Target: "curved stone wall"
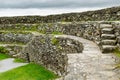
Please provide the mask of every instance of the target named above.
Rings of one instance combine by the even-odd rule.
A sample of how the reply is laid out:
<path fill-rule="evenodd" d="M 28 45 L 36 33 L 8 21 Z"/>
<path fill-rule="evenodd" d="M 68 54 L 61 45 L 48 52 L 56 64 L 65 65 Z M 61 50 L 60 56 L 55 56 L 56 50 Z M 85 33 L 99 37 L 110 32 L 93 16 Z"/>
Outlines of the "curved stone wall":
<path fill-rule="evenodd" d="M 66 68 L 68 61 L 67 53 L 78 53 L 82 52 L 83 48 L 83 47 L 82 43 L 79 42 L 71 39 L 63 38 L 57 38 L 52 35 L 39 35 L 41 36 L 36 36 L 36 37 L 32 39 L 32 41 L 28 43 L 28 44 L 23 50 L 20 55 L 21 58 L 28 60 L 28 61 L 37 63 L 44 66 L 48 69 L 53 71 L 60 76 L 62 76 L 66 74 L 67 73 L 66 70 L 67 72 Z"/>

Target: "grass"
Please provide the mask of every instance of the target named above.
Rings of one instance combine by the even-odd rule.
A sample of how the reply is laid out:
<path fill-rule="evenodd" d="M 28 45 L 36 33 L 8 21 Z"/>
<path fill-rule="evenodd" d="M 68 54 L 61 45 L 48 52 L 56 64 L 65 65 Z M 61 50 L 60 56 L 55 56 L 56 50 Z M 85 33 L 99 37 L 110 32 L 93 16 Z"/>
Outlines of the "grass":
<path fill-rule="evenodd" d="M 62 35 L 63 33 L 58 31 L 54 31 L 53 33 L 52 31 L 52 34 L 57 35 Z"/>
<path fill-rule="evenodd" d="M 8 58 L 10 57 L 6 54 L 1 54 L 0 52 L 0 60 L 2 60 Z"/>
<path fill-rule="evenodd" d="M 17 58 L 16 59 L 15 57 L 14 62 L 18 63 L 22 63 L 27 62 L 25 60 Z"/>
<path fill-rule="evenodd" d="M 59 44 L 59 40 L 54 37 L 51 39 L 52 44 L 55 45 Z"/>
<path fill-rule="evenodd" d="M 117 57 L 120 57 L 120 50 L 118 48 L 114 50 L 114 54 L 115 53 Z"/>
<path fill-rule="evenodd" d="M 47 70 L 43 67 L 36 64 L 30 63 L 30 64 L 17 68 L 14 69 L 6 72 L 0 73 L 0 80 L 55 80 L 56 77 L 57 79 L 57 76 L 53 73 Z"/>
<path fill-rule="evenodd" d="M 115 55 L 120 58 L 120 51 L 117 47 L 114 51 Z M 120 63 L 119 63 L 115 65 L 117 67 L 115 68 L 120 68 Z"/>
<path fill-rule="evenodd" d="M 4 53 L 2 54 L 7 53 L 9 52 L 5 47 L 1 46 L 0 47 L 0 53 Z"/>

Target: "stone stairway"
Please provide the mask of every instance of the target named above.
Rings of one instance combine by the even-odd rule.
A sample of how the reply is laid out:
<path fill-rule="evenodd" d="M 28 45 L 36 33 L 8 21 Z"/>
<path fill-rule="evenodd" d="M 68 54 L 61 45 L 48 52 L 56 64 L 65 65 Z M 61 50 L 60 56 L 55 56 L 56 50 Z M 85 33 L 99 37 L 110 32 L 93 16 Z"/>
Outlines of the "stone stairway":
<path fill-rule="evenodd" d="M 116 37 L 114 33 L 114 29 L 113 25 L 109 24 L 100 24 L 101 34 L 101 38 L 100 47 L 103 53 L 108 53 L 113 51 L 116 47 Z"/>

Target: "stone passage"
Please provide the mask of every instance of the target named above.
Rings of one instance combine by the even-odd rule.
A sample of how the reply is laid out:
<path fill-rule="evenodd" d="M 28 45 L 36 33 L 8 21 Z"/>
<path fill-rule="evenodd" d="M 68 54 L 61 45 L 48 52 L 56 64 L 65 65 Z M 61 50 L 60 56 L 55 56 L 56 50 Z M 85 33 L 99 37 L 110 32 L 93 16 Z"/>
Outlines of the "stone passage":
<path fill-rule="evenodd" d="M 119 63 L 119 61 L 116 56 L 113 55 L 115 54 L 110 53 L 112 54 L 102 54 L 99 48 L 96 44 L 91 41 L 78 37 L 67 35 L 59 35 L 56 37 L 65 37 L 76 40 L 81 41 L 79 42 L 83 43 L 84 49 L 82 53 L 74 54 L 67 54 L 68 58 L 67 75 L 60 79 L 56 79 L 59 80 L 119 80 L 120 78 L 119 73 L 120 75 L 120 70 L 118 69 L 117 71 L 116 65 L 118 61 Z"/>
<path fill-rule="evenodd" d="M 108 24 L 102 24 L 100 25 L 101 33 L 101 44 L 100 42 L 101 49 L 103 53 L 112 52 L 116 47 L 116 37 L 114 33 L 114 27 L 112 25 Z"/>

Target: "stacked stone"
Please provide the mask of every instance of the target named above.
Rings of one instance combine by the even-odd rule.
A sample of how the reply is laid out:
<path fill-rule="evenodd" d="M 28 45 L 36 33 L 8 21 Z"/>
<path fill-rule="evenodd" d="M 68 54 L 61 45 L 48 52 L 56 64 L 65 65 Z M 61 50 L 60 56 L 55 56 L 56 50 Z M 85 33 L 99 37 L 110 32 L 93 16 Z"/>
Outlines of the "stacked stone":
<path fill-rule="evenodd" d="M 117 46 L 119 49 L 120 51 L 120 21 L 119 23 L 115 23 L 115 28 L 116 26 L 115 33 L 115 34 L 117 38 Z"/>
<path fill-rule="evenodd" d="M 100 24 L 101 34 L 101 38 L 100 47 L 103 53 L 108 53 L 113 51 L 116 47 L 116 37 L 114 33 L 114 29 L 113 25 L 109 24 Z"/>
<path fill-rule="evenodd" d="M 12 32 L 14 33 L 10 32 L 6 32 L 8 33 L 2 32 L 0 34 L 0 42 L 9 43 L 14 43 L 18 44 L 16 43 L 26 44 L 32 39 L 33 35 L 31 33 L 23 34 L 25 33 L 20 33 Z"/>
<path fill-rule="evenodd" d="M 68 57 L 67 59 L 67 54 L 63 53 L 62 52 L 61 47 L 59 47 L 58 43 L 57 45 L 57 40 L 55 40 L 57 39 L 53 40 L 53 37 L 49 35 L 42 35 L 38 36 L 37 35 L 34 39 L 33 37 L 33 40 L 25 46 L 25 49 L 24 47 L 22 52 L 21 50 L 21 55 L 20 53 L 19 57 L 28 61 L 29 62 L 33 62 L 41 65 L 52 71 L 56 74 L 60 76 L 62 76 L 66 74 L 66 67 L 68 60 L 67 62 Z"/>

